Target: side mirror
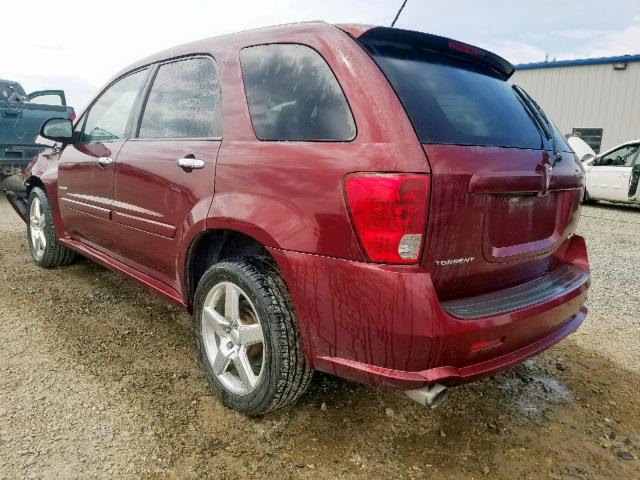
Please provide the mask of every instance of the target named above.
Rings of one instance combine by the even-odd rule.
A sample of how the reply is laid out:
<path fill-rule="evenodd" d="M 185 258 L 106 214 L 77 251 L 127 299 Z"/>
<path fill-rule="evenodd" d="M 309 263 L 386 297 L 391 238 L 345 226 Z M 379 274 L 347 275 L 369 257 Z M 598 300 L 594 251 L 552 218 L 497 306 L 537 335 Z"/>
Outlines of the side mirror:
<path fill-rule="evenodd" d="M 73 143 L 73 124 L 71 120 L 68 119 L 52 118 L 44 122 L 40 130 L 40 136 L 56 142 L 61 142 L 65 144 L 69 144 Z"/>

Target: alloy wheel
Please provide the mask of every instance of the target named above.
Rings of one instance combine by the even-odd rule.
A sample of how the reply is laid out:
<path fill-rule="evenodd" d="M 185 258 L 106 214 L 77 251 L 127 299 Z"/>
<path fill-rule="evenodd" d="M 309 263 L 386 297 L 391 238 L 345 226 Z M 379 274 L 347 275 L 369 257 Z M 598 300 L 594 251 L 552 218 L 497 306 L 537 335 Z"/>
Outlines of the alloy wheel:
<path fill-rule="evenodd" d="M 46 247 L 46 237 L 44 229 L 45 225 L 45 218 L 44 209 L 42 203 L 38 197 L 34 197 L 31 202 L 29 219 L 30 225 L 30 232 L 31 244 L 35 258 L 39 260 L 43 257 Z"/>
<path fill-rule="evenodd" d="M 246 293 L 237 285 L 227 280 L 215 285 L 208 293 L 203 306 L 201 319 L 202 339 L 211 368 L 218 381 L 229 391 L 237 395 L 247 395 L 255 390 L 263 374 L 266 348 L 262 327 L 256 310 Z"/>

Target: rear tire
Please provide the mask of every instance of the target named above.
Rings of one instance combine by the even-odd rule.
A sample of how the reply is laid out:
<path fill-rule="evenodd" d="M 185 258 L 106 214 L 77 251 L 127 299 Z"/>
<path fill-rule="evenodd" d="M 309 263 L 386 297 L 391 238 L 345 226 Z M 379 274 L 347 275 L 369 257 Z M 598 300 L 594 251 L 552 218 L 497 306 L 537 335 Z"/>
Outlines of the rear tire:
<path fill-rule="evenodd" d="M 194 336 L 200 360 L 211 385 L 225 405 L 251 416 L 258 416 L 296 401 L 302 395 L 309 385 L 313 372 L 307 365 L 300 340 L 297 321 L 287 288 L 278 270 L 269 259 L 262 257 L 249 257 L 224 261 L 210 267 L 199 282 L 195 296 L 194 321 Z"/>
<path fill-rule="evenodd" d="M 30 252 L 35 263 L 39 266 L 45 268 L 51 268 L 70 264 L 76 258 L 76 253 L 58 243 L 55 231 L 53 217 L 47 195 L 41 188 L 36 187 L 31 190 L 28 200 L 28 210 L 27 233 Z"/>

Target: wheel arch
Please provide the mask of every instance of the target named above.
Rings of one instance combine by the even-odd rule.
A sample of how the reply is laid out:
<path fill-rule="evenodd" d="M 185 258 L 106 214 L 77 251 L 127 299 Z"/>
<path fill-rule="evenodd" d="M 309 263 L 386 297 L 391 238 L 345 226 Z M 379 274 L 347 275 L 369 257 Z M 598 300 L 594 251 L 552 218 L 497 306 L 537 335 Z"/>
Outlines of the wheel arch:
<path fill-rule="evenodd" d="M 246 256 L 265 256 L 273 259 L 264 244 L 252 236 L 239 230 L 224 228 L 217 228 L 205 230 L 192 240 L 186 251 L 184 261 L 184 274 L 183 285 L 185 302 L 190 312 L 193 308 L 194 296 L 199 281 L 210 266 L 222 260 L 232 258 L 238 258 Z"/>
<path fill-rule="evenodd" d="M 37 187 L 42 189 L 47 195 L 53 215 L 54 225 L 57 239 L 63 238 L 65 233 L 65 229 L 61 219 L 57 187 L 57 176 L 50 179 L 41 177 L 37 175 L 31 175 L 24 181 L 25 189 L 25 197 L 28 199 L 32 190 Z"/>
<path fill-rule="evenodd" d="M 24 183 L 26 190 L 26 193 L 27 198 L 31 191 L 34 187 L 38 187 L 42 189 L 46 192 L 49 197 L 51 196 L 48 191 L 45 184 L 40 177 L 33 175 L 29 176 Z"/>

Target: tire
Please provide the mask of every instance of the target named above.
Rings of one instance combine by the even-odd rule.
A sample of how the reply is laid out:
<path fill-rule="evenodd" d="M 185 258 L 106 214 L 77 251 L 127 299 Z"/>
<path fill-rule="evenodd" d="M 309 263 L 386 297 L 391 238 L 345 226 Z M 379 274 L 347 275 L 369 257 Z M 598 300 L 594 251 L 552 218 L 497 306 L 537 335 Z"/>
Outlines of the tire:
<path fill-rule="evenodd" d="M 194 323 L 194 336 L 199 358 L 212 387 L 225 405 L 251 416 L 258 416 L 296 401 L 306 390 L 311 380 L 313 372 L 307 365 L 300 340 L 297 321 L 287 288 L 278 270 L 270 260 L 264 257 L 248 257 L 223 261 L 209 268 L 200 280 L 195 294 Z"/>
<path fill-rule="evenodd" d="M 55 231 L 53 217 L 47 195 L 41 188 L 36 187 L 31 190 L 28 199 L 28 209 L 27 234 L 30 253 L 35 263 L 39 266 L 45 268 L 51 268 L 70 264 L 76 258 L 76 253 L 58 243 Z"/>
<path fill-rule="evenodd" d="M 592 199 L 589 194 L 586 188 L 585 189 L 584 191 L 582 203 L 585 204 L 591 204 L 595 203 L 595 200 Z"/>

